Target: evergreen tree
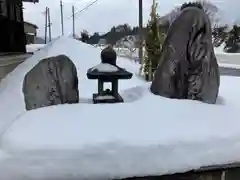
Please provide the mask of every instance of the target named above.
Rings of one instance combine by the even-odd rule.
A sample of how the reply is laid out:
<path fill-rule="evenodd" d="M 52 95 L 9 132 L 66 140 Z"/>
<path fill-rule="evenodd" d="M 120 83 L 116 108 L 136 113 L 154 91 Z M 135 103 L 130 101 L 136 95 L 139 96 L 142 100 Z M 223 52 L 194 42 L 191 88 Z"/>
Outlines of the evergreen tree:
<path fill-rule="evenodd" d="M 164 38 L 164 34 L 160 32 L 160 29 L 158 25 L 158 21 L 159 17 L 157 13 L 156 14 L 157 3 L 155 3 L 155 0 L 153 0 L 153 3 L 151 12 L 150 17 L 151 17 L 147 25 L 147 31 L 144 45 L 145 49 L 144 59 L 143 70 L 146 80 L 147 80 L 151 81 L 153 77 L 153 74 L 157 67 L 161 52 L 163 42 Z"/>
<path fill-rule="evenodd" d="M 225 48 L 224 48 L 226 52 L 236 53 L 237 52 L 240 50 L 240 44 L 239 46 L 240 40 L 240 28 L 236 25 L 234 25 L 232 29 L 228 34 L 228 39 L 227 37 Z"/>

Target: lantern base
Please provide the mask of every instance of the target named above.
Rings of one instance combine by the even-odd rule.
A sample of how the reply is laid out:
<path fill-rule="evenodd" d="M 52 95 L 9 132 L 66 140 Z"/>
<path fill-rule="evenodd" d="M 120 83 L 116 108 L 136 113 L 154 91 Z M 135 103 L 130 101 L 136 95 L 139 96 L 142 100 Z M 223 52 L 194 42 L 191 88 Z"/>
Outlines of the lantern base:
<path fill-rule="evenodd" d="M 116 95 L 118 96 L 114 96 L 110 94 L 100 95 L 96 93 L 97 94 L 93 94 L 93 102 L 94 104 L 105 103 L 123 103 L 124 101 L 122 97 L 118 94 Z"/>

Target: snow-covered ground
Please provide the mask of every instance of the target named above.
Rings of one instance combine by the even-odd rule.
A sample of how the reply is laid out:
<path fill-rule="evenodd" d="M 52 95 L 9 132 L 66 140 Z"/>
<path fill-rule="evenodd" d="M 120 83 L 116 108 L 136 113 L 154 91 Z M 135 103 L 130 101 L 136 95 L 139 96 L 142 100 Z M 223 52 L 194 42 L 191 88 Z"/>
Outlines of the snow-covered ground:
<path fill-rule="evenodd" d="M 118 58 L 118 65 L 134 73 L 132 80 L 121 80 L 119 86 L 120 92 L 126 103 L 100 105 L 91 103 L 92 93 L 97 91 L 97 82 L 86 78 L 87 69 L 97 65 L 100 61 L 100 49 L 94 47 L 69 38 L 62 37 L 41 49 L 19 66 L 0 83 L 0 110 L 1 114 L 0 129 L 1 140 L 0 163 L 1 180 L 10 179 L 18 180 L 61 179 L 101 179 L 122 178 L 132 176 L 159 175 L 169 173 L 182 172 L 203 166 L 230 163 L 240 160 L 240 124 L 239 120 L 240 114 L 240 78 L 222 76 L 219 97 L 216 105 L 211 105 L 189 100 L 176 100 L 155 96 L 149 92 L 149 84 L 141 80 L 136 74 L 139 69 L 138 65 L 124 58 Z M 25 74 L 43 58 L 65 53 L 72 59 L 77 68 L 79 80 L 80 103 L 73 105 L 61 105 L 43 108 L 26 112 L 24 107 L 24 100 L 22 92 L 22 85 Z"/>
<path fill-rule="evenodd" d="M 26 45 L 26 48 L 27 52 L 35 52 L 39 50 L 45 46 L 45 44 L 30 44 Z"/>

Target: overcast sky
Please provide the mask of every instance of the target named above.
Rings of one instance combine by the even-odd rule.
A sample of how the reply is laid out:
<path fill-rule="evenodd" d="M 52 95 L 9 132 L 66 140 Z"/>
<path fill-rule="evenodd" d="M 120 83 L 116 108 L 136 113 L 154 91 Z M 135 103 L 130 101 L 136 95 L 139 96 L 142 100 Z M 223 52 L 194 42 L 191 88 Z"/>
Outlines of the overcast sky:
<path fill-rule="evenodd" d="M 138 22 L 138 0 L 99 0 L 98 2 L 83 12 L 76 16 L 76 33 L 79 34 L 84 28 L 91 33 L 96 32 L 101 32 L 99 33 L 107 32 L 112 26 L 120 24 L 127 23 L 131 25 L 136 25 Z M 53 36 L 58 36 L 61 34 L 60 15 L 60 0 L 39 0 L 40 2 L 35 4 L 31 3 L 24 3 L 24 16 L 25 20 L 35 24 L 40 28 L 38 34 L 43 37 L 44 33 L 44 28 L 45 18 L 44 13 L 46 5 L 50 8 L 50 12 L 52 24 L 52 32 Z M 223 21 L 227 21 L 230 23 L 239 22 L 240 18 L 240 9 L 239 11 L 240 0 L 211 0 L 212 3 L 219 7 L 222 15 Z M 76 12 L 95 0 L 63 0 L 64 10 L 64 24 L 65 34 L 71 34 L 72 30 L 72 19 L 68 17 L 71 16 L 72 8 L 73 4 L 76 8 Z M 163 15 L 170 11 L 176 6 L 180 5 L 187 0 L 159 0 L 158 14 Z M 152 0 L 143 0 L 143 5 L 144 23 L 148 20 Z"/>

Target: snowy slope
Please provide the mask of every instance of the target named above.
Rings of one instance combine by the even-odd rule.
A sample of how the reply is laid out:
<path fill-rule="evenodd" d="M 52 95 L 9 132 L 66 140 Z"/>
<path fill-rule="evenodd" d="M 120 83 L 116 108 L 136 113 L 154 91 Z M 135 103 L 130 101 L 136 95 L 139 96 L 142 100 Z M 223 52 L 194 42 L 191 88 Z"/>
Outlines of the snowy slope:
<path fill-rule="evenodd" d="M 239 127 L 240 105 L 240 78 L 234 77 L 221 77 L 220 95 L 216 105 L 210 105 L 195 101 L 168 99 L 152 95 L 149 91 L 149 84 L 144 82 L 135 75 L 131 80 L 120 81 L 120 92 L 126 103 L 120 104 L 107 104 L 103 105 L 91 104 L 91 96 L 97 89 L 97 83 L 87 79 L 86 74 L 87 69 L 99 63 L 100 50 L 82 43 L 78 41 L 66 38 L 60 38 L 42 49 L 18 67 L 0 85 L 0 107 L 2 118 L 0 123 L 1 145 L 4 159 L 0 160 L 0 175 L 6 179 L 20 180 L 31 179 L 79 179 L 84 178 L 109 179 L 115 177 L 121 177 L 152 175 L 157 175 L 174 172 L 181 172 L 209 165 L 240 161 L 240 131 Z M 27 112 L 24 110 L 23 95 L 21 91 L 24 76 L 41 58 L 58 54 L 63 52 L 72 59 L 77 67 L 79 79 L 80 103 L 73 105 L 62 105 L 44 108 Z M 118 58 L 118 64 L 132 72 L 138 72 L 137 65 L 124 58 Z"/>

